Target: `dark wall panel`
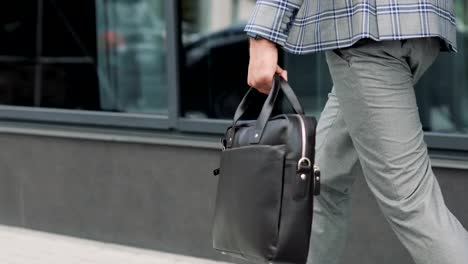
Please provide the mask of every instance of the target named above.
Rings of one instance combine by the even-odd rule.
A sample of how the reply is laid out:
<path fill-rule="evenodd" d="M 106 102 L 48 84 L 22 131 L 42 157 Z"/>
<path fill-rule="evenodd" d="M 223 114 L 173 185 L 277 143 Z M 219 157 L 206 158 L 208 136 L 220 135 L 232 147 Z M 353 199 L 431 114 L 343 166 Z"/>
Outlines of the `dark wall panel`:
<path fill-rule="evenodd" d="M 217 167 L 218 153 L 214 150 L 154 145 L 80 140 L 1 134 L 0 139 L 0 223 L 25 227 L 81 237 L 209 258 L 222 259 L 222 256 L 212 250 L 210 233 L 217 179 L 211 175 L 212 168 Z M 355 185 L 353 197 L 353 215 L 349 240 L 344 263 L 369 264 L 412 263 L 408 253 L 400 244 L 385 221 L 363 180 L 359 179 Z M 464 224 L 468 226 L 468 210 L 465 204 L 467 195 L 468 177 L 466 170 L 436 170 L 448 205 Z"/>
<path fill-rule="evenodd" d="M 22 196 L 22 175 L 24 171 L 24 165 L 18 166 L 18 161 L 22 160 L 28 153 L 28 149 L 24 149 L 21 151 L 16 152 L 11 150 L 12 145 L 9 139 L 0 136 L 0 215 L 0 222 L 6 224 L 17 225 L 21 225 L 23 217 L 22 216 L 23 209 Z"/>
<path fill-rule="evenodd" d="M 80 140 L 71 140 L 54 138 L 1 135 L 0 140 L 1 148 L 0 174 L 0 223 L 22 225 L 30 228 L 89 238 L 206 257 L 218 255 L 208 249 L 212 246 L 209 239 L 216 181 L 211 172 L 216 165 L 215 152 L 196 149 L 137 144 L 125 144 Z M 24 202 L 24 217 L 19 218 L 18 190 L 21 191 Z M 21 178 L 24 184 L 18 183 Z"/>

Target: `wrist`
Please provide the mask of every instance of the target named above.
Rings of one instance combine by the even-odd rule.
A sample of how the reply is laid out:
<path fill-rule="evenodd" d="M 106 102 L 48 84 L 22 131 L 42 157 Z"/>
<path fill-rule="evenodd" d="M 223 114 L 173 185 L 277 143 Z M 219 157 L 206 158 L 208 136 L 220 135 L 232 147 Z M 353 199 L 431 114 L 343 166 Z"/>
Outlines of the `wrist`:
<path fill-rule="evenodd" d="M 268 46 L 272 47 L 277 48 L 277 44 L 257 34 L 249 32 L 247 32 L 247 34 L 249 37 L 249 42 L 251 47 L 254 46 L 261 46 L 263 47 Z"/>
<path fill-rule="evenodd" d="M 250 39 L 250 46 L 253 47 L 258 47 L 256 46 L 263 47 L 268 47 L 275 48 L 276 50 L 277 46 L 276 43 L 273 42 L 269 40 L 265 39 Z"/>

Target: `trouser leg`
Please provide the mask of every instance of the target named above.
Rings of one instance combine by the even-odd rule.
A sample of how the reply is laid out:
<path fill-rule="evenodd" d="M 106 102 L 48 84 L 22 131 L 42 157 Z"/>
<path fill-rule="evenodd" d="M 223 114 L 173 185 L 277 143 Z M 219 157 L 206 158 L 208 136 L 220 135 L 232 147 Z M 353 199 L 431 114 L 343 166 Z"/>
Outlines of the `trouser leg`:
<path fill-rule="evenodd" d="M 345 125 L 337 98 L 336 98 L 334 87 L 329 94 L 328 100 L 319 120 L 317 127 L 316 142 L 316 163 L 321 167 L 322 181 L 321 195 L 314 198 L 314 214 L 313 218 L 311 242 L 309 252 L 308 263 L 317 264 L 338 264 L 345 247 L 347 231 L 347 227 L 350 216 L 350 189 L 353 182 L 357 175 L 362 175 L 357 154 L 354 148 Z"/>
<path fill-rule="evenodd" d="M 450 212 L 445 205 L 440 188 L 432 170 L 419 117 L 413 85 L 434 60 L 439 48 L 437 40 L 429 39 L 417 39 L 404 42 L 397 41 L 375 42 L 343 50 L 327 52 L 327 59 L 344 121 L 359 157 L 364 176 L 382 211 L 397 236 L 410 253 L 417 264 L 468 264 L 468 234 L 462 225 Z"/>

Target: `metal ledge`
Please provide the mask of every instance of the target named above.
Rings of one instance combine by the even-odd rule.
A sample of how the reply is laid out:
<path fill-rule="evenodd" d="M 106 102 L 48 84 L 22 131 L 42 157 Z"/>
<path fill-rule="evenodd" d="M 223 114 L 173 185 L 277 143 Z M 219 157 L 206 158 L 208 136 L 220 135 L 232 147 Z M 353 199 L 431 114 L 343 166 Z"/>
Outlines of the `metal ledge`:
<path fill-rule="evenodd" d="M 161 145 L 178 147 L 206 149 L 211 150 L 220 150 L 219 134 L 212 134 L 176 133 L 178 132 L 164 130 L 160 131 L 130 129 L 132 130 L 75 126 L 70 126 L 47 124 L 24 122 L 14 122 L 2 121 L 0 124 L 0 134 L 11 134 L 50 137 L 69 139 L 92 140 L 125 143 L 135 143 Z M 451 169 L 468 170 L 468 154 L 464 151 L 443 151 L 442 150 L 429 150 L 432 166 L 435 168 L 444 168 Z M 212 126 L 212 133 L 219 131 L 220 127 L 226 125 L 223 121 Z"/>
<path fill-rule="evenodd" d="M 468 161 L 462 160 L 451 159 L 447 159 L 437 158 L 431 157 L 431 163 L 433 168 L 446 168 L 451 169 L 468 170 Z"/>
<path fill-rule="evenodd" d="M 70 110 L 66 109 L 59 109 L 32 107 L 27 107 L 0 105 L 0 119 L 9 121 L 42 122 L 48 123 L 63 124 L 99 126 L 130 128 L 169 129 L 169 121 L 167 116 L 151 114 L 129 113 L 122 113 L 95 111 Z"/>
<path fill-rule="evenodd" d="M 181 134 L 159 131 L 160 132 L 150 131 L 139 131 L 135 130 L 131 131 L 119 129 L 109 129 L 86 127 L 81 126 L 79 127 L 53 125 L 18 123 L 0 122 L 0 134 L 11 134 L 61 138 L 68 139 L 74 139 L 128 143 L 135 143 L 161 145 L 180 147 L 185 147 L 220 150 L 221 146 L 219 142 L 219 137 L 213 136 L 208 136 Z"/>

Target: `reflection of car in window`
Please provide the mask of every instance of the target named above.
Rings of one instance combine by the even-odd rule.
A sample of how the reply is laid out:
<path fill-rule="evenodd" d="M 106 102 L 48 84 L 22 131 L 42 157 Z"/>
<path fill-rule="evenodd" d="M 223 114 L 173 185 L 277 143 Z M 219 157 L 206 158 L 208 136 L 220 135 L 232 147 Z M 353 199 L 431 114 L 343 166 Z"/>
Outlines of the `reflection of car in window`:
<path fill-rule="evenodd" d="M 182 74 L 182 113 L 187 117 L 200 117 L 228 119 L 232 118 L 236 108 L 248 88 L 247 81 L 247 70 L 249 57 L 248 52 L 248 39 L 243 30 L 245 26 L 234 26 L 218 32 L 210 33 L 206 35 L 199 35 L 185 36 L 184 51 L 185 56 L 184 61 L 185 68 Z M 264 96 L 260 94 L 255 94 L 256 100 L 258 99 L 258 103 L 253 105 L 244 118 L 253 118 L 256 112 L 260 109 L 263 102 Z"/>

